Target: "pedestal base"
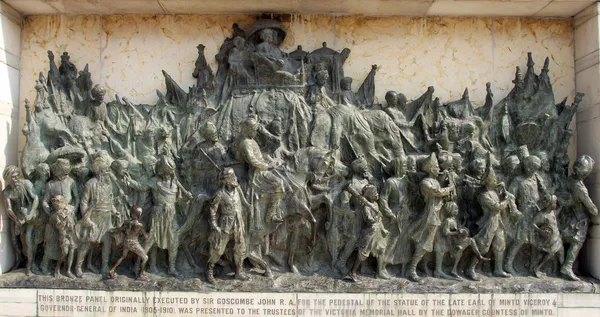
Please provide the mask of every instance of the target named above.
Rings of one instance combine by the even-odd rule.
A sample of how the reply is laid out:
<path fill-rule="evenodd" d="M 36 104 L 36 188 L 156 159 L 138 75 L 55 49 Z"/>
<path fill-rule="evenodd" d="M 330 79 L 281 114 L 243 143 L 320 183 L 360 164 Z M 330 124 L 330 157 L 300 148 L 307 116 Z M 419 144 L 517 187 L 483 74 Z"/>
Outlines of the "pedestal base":
<path fill-rule="evenodd" d="M 15 259 L 14 256 L 14 252 L 12 247 L 9 226 L 9 220 L 2 210 L 0 210 L 0 276 L 4 273 L 9 271 L 13 267 Z"/>
<path fill-rule="evenodd" d="M 581 282 L 575 282 L 555 277 L 548 277 L 541 279 L 529 276 L 518 276 L 510 278 L 499 278 L 482 275 L 482 281 L 477 282 L 468 280 L 460 281 L 425 277 L 421 283 L 415 283 L 403 278 L 393 278 L 389 280 L 376 279 L 372 276 L 359 275 L 359 280 L 355 283 L 344 280 L 337 276 L 325 276 L 320 274 L 308 275 L 274 272 L 274 277 L 270 279 L 255 271 L 248 272 L 249 281 L 234 280 L 233 275 L 217 275 L 215 285 L 208 284 L 202 274 L 179 279 L 163 275 L 152 275 L 148 280 L 137 280 L 129 276 L 120 275 L 113 279 L 107 279 L 98 274 L 84 273 L 83 278 L 72 279 L 65 277 L 58 278 L 40 275 L 25 275 L 23 268 L 0 276 L 0 288 L 31 288 L 72 289 L 110 291 L 163 291 L 208 292 L 220 291 L 227 292 L 290 292 L 345 293 L 524 293 L 593 293 L 600 289 L 600 281 L 583 277 Z"/>
<path fill-rule="evenodd" d="M 587 268 L 590 274 L 597 279 L 600 279 L 600 225 L 591 225 L 588 230 L 588 238 L 586 242 L 586 259 Z"/>
<path fill-rule="evenodd" d="M 208 293 L 188 292 L 166 292 L 144 291 L 134 292 L 112 291 L 89 291 L 38 289 L 0 289 L 1 316 L 76 316 L 80 317 L 119 316 L 135 317 L 140 316 L 180 316 L 184 315 L 199 316 L 304 316 L 308 317 L 319 316 L 598 316 L 600 312 L 600 305 L 597 294 L 565 294 L 555 293 L 533 294 L 529 293 L 513 294 L 500 293 L 488 294 L 442 293 L 438 294 L 338 293 L 323 294 L 294 292 L 288 293 L 268 293 L 212 292 Z"/>

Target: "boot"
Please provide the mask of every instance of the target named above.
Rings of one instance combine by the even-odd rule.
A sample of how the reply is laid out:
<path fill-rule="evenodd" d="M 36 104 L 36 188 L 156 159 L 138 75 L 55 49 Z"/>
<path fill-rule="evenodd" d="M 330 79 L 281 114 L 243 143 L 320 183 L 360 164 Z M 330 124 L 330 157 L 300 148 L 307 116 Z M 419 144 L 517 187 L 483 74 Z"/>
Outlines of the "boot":
<path fill-rule="evenodd" d="M 420 250 L 416 250 L 408 265 L 407 274 L 408 279 L 414 282 L 419 282 L 422 280 L 418 275 L 416 271 L 417 266 L 425 254 L 425 250 L 419 249 Z"/>
<path fill-rule="evenodd" d="M 178 271 L 176 267 L 176 257 L 174 256 L 169 256 L 169 269 L 168 273 L 172 276 L 178 278 L 180 277 L 180 273 Z"/>
<path fill-rule="evenodd" d="M 103 261 L 101 269 L 101 274 L 106 275 L 109 271 L 108 260 L 104 261 Z"/>
<path fill-rule="evenodd" d="M 267 278 L 271 279 L 273 278 L 273 274 L 271 270 L 270 266 L 267 265 L 265 268 L 265 271 L 264 276 Z"/>
<path fill-rule="evenodd" d="M 345 261 L 342 261 L 341 258 L 336 261 L 335 267 L 341 275 L 348 273 L 348 269 L 346 267 Z"/>
<path fill-rule="evenodd" d="M 237 265 L 236 268 L 235 275 L 235 279 L 237 279 L 243 281 L 248 281 L 249 279 L 249 277 L 245 274 L 243 270 L 242 265 Z"/>
<path fill-rule="evenodd" d="M 92 253 L 88 253 L 87 256 L 86 266 L 89 271 L 96 274 L 100 273 L 98 271 L 92 262 L 93 262 L 93 251 Z"/>
<path fill-rule="evenodd" d="M 391 279 L 391 277 L 388 272 L 386 268 L 386 264 L 383 261 L 379 260 L 378 261 L 378 266 L 377 277 L 383 279 L 387 280 Z"/>
<path fill-rule="evenodd" d="M 505 265 L 504 266 L 504 271 L 508 273 L 509 274 L 515 275 L 516 273 L 515 268 L 514 270 L 513 262 L 520 248 L 520 247 L 514 246 L 510 249 L 509 250 Z"/>
<path fill-rule="evenodd" d="M 44 253 L 41 264 L 40 263 L 42 275 L 46 275 L 50 274 L 49 265 L 49 261 L 50 263 L 49 257 L 45 254 Z"/>
<path fill-rule="evenodd" d="M 468 268 L 464 272 L 466 276 L 472 280 L 476 281 L 480 281 L 481 279 L 481 277 L 477 274 L 475 270 L 479 261 L 477 258 L 473 257 L 471 260 L 471 261 Z"/>
<path fill-rule="evenodd" d="M 407 275 L 408 279 L 414 282 L 419 282 L 423 279 L 420 277 L 419 277 L 416 271 L 416 266 L 412 265 L 410 265 L 408 269 Z"/>
<path fill-rule="evenodd" d="M 209 263 L 207 267 L 206 274 L 206 278 L 208 283 L 211 284 L 215 284 L 214 272 L 214 264 Z"/>
<path fill-rule="evenodd" d="M 495 276 L 507 278 L 512 276 L 511 274 L 504 271 L 503 268 L 503 252 L 496 252 L 495 256 L 494 254 L 495 260 L 495 267 L 494 274 Z"/>
<path fill-rule="evenodd" d="M 562 274 L 569 279 L 573 281 L 580 281 L 580 279 L 573 273 L 572 268 L 576 256 L 575 255 L 570 249 L 569 251 L 571 252 L 568 252 L 564 262 L 560 270 L 561 274 Z"/>

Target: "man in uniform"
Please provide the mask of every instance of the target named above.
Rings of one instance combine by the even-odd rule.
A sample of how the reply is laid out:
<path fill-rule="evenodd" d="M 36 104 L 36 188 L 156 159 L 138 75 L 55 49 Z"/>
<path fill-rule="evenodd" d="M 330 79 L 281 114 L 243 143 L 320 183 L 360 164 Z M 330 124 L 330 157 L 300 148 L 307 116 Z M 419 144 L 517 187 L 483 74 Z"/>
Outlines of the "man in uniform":
<path fill-rule="evenodd" d="M 236 266 L 235 275 L 236 279 L 245 280 L 249 279 L 243 271 L 243 262 L 246 257 L 245 225 L 242 210 L 242 205 L 247 208 L 251 207 L 241 191 L 235 174 L 232 168 L 225 168 L 220 177 L 221 186 L 213 196 L 209 206 L 209 219 L 211 230 L 209 241 L 209 257 L 206 274 L 207 281 L 213 285 L 215 282 L 213 272 L 215 264 L 219 261 L 221 257 L 225 252 L 230 241 L 233 241 L 233 250 L 235 266 Z"/>
<path fill-rule="evenodd" d="M 513 264 L 514 260 L 522 246 L 530 244 L 531 240 L 532 226 L 532 219 L 539 210 L 538 203 L 540 199 L 540 195 L 546 192 L 546 188 L 542 178 L 538 174 L 541 167 L 541 160 L 534 155 L 530 155 L 526 146 L 519 147 L 519 149 L 524 167 L 524 175 L 515 179 L 512 184 L 513 188 L 508 189 L 516 198 L 516 203 L 518 210 L 522 213 L 522 217 L 516 222 L 513 240 L 508 250 L 504 270 L 509 273 L 516 274 Z"/>
<path fill-rule="evenodd" d="M 435 153 L 432 153 L 427 160 L 422 169 L 429 175 L 420 182 L 420 192 L 424 199 L 425 203 L 424 213 L 414 225 L 410 234 L 415 244 L 415 250 L 408 266 L 407 276 L 410 280 L 417 282 L 421 280 L 416 271 L 417 266 L 425 254 L 433 251 L 434 240 L 438 229 L 442 223 L 439 214 L 444 202 L 444 198 L 449 196 L 456 188 L 452 185 L 443 188 L 439 183 L 437 179 L 440 173 L 440 168 Z"/>
<path fill-rule="evenodd" d="M 207 122 L 201 129 L 201 135 L 205 141 L 198 144 L 194 150 L 195 168 L 192 172 L 195 177 L 193 179 L 199 183 L 191 183 L 193 193 L 207 196 L 207 198 L 211 197 L 217 189 L 217 183 L 213 180 L 217 179 L 219 172 L 218 167 L 214 164 L 221 165 L 227 162 L 227 149 L 220 143 L 215 125 L 211 122 Z"/>
<path fill-rule="evenodd" d="M 334 215 L 337 219 L 333 222 L 331 230 L 335 230 L 340 225 L 344 242 L 345 243 L 335 265 L 335 266 L 341 274 L 347 273 L 346 264 L 350 256 L 355 249 L 359 238 L 362 227 L 362 223 L 358 217 L 358 210 L 361 204 L 357 196 L 351 192 L 362 193 L 363 188 L 370 182 L 372 176 L 369 172 L 369 168 L 368 163 L 364 156 L 360 156 L 351 163 L 351 167 L 353 175 L 345 190 L 341 193 L 340 206 L 343 215 Z M 336 245 L 339 242 L 335 241 Z"/>
<path fill-rule="evenodd" d="M 502 218 L 502 211 L 508 209 L 510 214 L 518 219 L 520 213 L 516 208 L 513 195 L 507 192 L 503 193 L 505 197 L 501 197 L 497 192 L 498 185 L 494 171 L 492 167 L 488 165 L 488 169 L 484 179 L 485 189 L 478 196 L 478 201 L 483 211 L 483 215 L 478 223 L 480 231 L 473 237 L 481 254 L 486 254 L 491 248 L 495 260 L 494 271 L 494 275 L 500 277 L 510 277 L 511 275 L 505 272 L 503 268 L 504 252 L 506 245 L 504 231 L 504 224 Z M 465 273 L 468 277 L 474 280 L 480 280 L 480 277 L 476 274 L 475 269 L 480 260 L 477 256 L 472 256 L 469 266 Z"/>
<path fill-rule="evenodd" d="M 561 230 L 563 241 L 568 245 L 565 260 L 560 270 L 561 274 L 572 280 L 577 281 L 580 279 L 574 275 L 572 268 L 577 255 L 582 247 L 587 235 L 587 231 L 591 216 L 598 216 L 598 210 L 596 206 L 589 196 L 588 191 L 583 181 L 591 172 L 595 161 L 587 155 L 583 155 L 576 160 L 573 165 L 573 173 L 569 179 L 568 187 L 572 198 L 572 203 L 569 209 L 560 215 L 562 219 L 561 224 L 562 230 Z"/>

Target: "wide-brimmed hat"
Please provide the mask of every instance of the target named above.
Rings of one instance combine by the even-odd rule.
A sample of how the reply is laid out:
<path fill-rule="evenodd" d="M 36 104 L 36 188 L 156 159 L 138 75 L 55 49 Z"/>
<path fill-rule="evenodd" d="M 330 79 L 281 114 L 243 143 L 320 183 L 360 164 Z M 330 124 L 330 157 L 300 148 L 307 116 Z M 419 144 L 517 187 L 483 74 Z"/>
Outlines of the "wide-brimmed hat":
<path fill-rule="evenodd" d="M 259 43 L 260 41 L 259 34 L 261 30 L 269 28 L 275 30 L 277 35 L 278 40 L 279 44 L 283 42 L 286 36 L 286 32 L 279 21 L 268 19 L 259 19 L 252 25 L 248 33 L 248 39 L 255 43 Z"/>

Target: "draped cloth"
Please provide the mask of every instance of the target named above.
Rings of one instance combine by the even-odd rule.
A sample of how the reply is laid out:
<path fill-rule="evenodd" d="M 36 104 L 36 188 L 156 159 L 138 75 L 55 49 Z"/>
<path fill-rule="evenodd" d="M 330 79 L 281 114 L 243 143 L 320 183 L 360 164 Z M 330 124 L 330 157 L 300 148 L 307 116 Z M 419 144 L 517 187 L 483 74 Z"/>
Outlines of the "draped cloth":
<path fill-rule="evenodd" d="M 159 249 L 168 249 L 177 239 L 176 231 L 177 229 L 177 222 L 175 218 L 175 206 L 177 194 L 177 186 L 171 182 L 167 183 L 171 186 L 167 186 L 163 183 L 157 181 L 153 193 L 156 204 L 152 209 L 151 212 L 149 240 L 154 241 Z"/>

